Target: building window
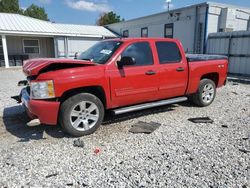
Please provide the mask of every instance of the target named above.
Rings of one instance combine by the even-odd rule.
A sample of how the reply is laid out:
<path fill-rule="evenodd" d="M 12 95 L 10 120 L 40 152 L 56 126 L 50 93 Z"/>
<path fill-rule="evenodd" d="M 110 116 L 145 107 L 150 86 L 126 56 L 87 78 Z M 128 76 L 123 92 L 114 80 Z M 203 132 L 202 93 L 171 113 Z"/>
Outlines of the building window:
<path fill-rule="evenodd" d="M 0 38 L 0 54 L 3 54 L 3 49 L 2 42 L 2 38 Z"/>
<path fill-rule="evenodd" d="M 164 37 L 167 38 L 173 38 L 173 34 L 174 28 L 173 30 L 174 24 L 172 23 L 170 24 L 165 24 L 164 33 Z"/>
<path fill-rule="evenodd" d="M 146 27 L 144 28 L 142 28 L 141 31 L 141 37 L 148 37 L 148 28 Z"/>
<path fill-rule="evenodd" d="M 219 32 L 233 32 L 235 30 L 232 28 L 221 28 L 220 27 Z"/>
<path fill-rule="evenodd" d="M 38 54 L 40 53 L 40 49 L 39 40 L 37 39 L 24 39 L 23 41 L 23 45 L 24 53 L 27 54 Z"/>
<path fill-rule="evenodd" d="M 123 32 L 123 36 L 124 38 L 128 38 L 129 36 L 129 31 L 128 30 L 124 30 Z"/>

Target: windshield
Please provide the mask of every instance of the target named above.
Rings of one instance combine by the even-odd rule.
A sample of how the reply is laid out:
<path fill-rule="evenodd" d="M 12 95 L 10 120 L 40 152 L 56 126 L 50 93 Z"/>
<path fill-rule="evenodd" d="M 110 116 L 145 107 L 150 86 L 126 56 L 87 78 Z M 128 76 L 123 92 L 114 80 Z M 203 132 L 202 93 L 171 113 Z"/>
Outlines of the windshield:
<path fill-rule="evenodd" d="M 114 53 L 119 47 L 122 43 L 121 41 L 101 41 L 103 42 L 99 42 L 90 48 L 86 51 L 80 54 L 80 55 L 78 58 L 78 59 L 83 60 L 89 60 L 99 64 L 105 64 Z"/>

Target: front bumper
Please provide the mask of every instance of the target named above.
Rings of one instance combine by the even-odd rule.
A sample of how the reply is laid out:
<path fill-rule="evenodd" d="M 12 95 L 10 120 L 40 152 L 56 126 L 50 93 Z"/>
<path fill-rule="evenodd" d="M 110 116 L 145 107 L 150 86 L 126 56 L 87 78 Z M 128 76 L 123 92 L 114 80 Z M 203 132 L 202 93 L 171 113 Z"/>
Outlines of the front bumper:
<path fill-rule="evenodd" d="M 24 107 L 27 113 L 31 119 L 36 119 L 38 118 L 42 124 L 52 125 L 56 125 L 57 123 L 58 115 L 60 104 L 59 102 L 53 101 L 35 100 L 30 99 L 29 93 L 28 92 L 26 88 L 23 88 L 21 92 L 21 100 Z"/>

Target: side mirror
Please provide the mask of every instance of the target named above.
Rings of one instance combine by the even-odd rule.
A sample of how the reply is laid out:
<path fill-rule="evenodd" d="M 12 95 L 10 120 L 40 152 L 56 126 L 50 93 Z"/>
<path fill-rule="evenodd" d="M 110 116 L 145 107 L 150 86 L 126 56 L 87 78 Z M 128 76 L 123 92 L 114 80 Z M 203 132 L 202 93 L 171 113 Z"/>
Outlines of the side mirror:
<path fill-rule="evenodd" d="M 120 61 L 117 62 L 118 66 L 118 68 L 121 68 L 126 65 L 132 65 L 136 64 L 135 58 L 134 58 L 127 56 L 123 56 L 125 57 L 122 57 Z"/>

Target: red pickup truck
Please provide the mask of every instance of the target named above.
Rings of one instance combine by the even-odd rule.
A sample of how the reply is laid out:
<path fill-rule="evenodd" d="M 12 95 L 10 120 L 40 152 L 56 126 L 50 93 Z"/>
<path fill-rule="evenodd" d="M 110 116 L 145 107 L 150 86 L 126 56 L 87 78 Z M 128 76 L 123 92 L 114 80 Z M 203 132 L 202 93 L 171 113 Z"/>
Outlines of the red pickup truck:
<path fill-rule="evenodd" d="M 67 59 L 33 59 L 27 61 L 23 67 L 23 70 L 27 77 L 27 86 L 21 92 L 20 97 L 30 117 L 37 120 L 42 124 L 55 125 L 59 123 L 66 132 L 74 136 L 81 136 L 91 134 L 101 125 L 106 110 L 110 109 L 115 114 L 119 114 L 168 104 L 181 102 L 190 99 L 196 104 L 201 107 L 210 105 L 214 100 L 216 93 L 216 88 L 223 86 L 226 81 L 228 65 L 228 59 L 224 56 L 198 55 L 186 55 L 180 42 L 176 39 L 154 38 L 143 38 L 123 39 L 119 39 L 105 40 L 98 43 L 80 55 L 77 60 Z"/>

